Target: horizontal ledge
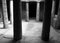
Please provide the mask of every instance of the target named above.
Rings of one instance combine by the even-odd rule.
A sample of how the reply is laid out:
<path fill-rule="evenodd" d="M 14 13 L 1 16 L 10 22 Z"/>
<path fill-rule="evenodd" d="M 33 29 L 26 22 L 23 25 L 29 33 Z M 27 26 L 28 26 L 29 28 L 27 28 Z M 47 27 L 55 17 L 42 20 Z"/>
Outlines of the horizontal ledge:
<path fill-rule="evenodd" d="M 20 0 L 26 2 L 34 1 L 38 2 L 45 1 L 43 0 Z"/>

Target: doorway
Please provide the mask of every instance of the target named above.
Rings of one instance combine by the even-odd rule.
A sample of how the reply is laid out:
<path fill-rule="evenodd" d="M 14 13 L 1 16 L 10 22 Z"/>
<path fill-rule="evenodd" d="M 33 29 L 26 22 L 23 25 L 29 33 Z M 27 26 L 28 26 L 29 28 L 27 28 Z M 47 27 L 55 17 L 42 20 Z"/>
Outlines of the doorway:
<path fill-rule="evenodd" d="M 36 14 L 37 2 L 29 2 L 29 19 L 36 19 Z"/>

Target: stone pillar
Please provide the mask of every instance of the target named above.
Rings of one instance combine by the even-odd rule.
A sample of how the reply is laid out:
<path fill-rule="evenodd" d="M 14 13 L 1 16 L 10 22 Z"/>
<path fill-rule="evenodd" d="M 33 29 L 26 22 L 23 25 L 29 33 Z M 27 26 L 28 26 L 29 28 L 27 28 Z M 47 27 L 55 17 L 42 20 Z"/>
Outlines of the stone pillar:
<path fill-rule="evenodd" d="M 30 3 L 26 2 L 26 8 L 27 12 L 26 10 L 27 17 L 26 15 L 26 21 L 29 21 L 29 4 Z"/>
<path fill-rule="evenodd" d="M 51 12 L 52 4 L 52 0 L 45 0 L 45 8 L 44 17 L 43 24 L 42 35 L 41 39 L 44 41 L 49 41 L 49 37 L 50 29 L 51 17 Z"/>
<path fill-rule="evenodd" d="M 4 26 L 3 24 L 3 28 L 8 28 L 8 20 L 7 9 L 6 0 L 2 0 L 2 8 L 3 12 L 2 17 Z"/>
<path fill-rule="evenodd" d="M 54 28 L 55 25 L 54 23 L 55 13 L 54 15 L 55 11 L 55 1 L 53 0 L 52 5 L 51 17 L 51 24 Z"/>
<path fill-rule="evenodd" d="M 37 6 L 36 15 L 36 21 L 39 21 L 39 13 L 40 9 L 39 4 L 40 6 L 39 2 L 37 2 Z"/>
<path fill-rule="evenodd" d="M 13 24 L 13 0 L 11 0 L 10 3 L 10 24 Z"/>
<path fill-rule="evenodd" d="M 13 7 L 14 11 L 13 9 L 14 13 L 14 24 L 13 22 L 14 26 L 14 40 L 17 41 L 22 39 L 22 26 L 21 13 L 21 5 L 20 7 L 21 3 L 21 0 L 13 0 Z"/>

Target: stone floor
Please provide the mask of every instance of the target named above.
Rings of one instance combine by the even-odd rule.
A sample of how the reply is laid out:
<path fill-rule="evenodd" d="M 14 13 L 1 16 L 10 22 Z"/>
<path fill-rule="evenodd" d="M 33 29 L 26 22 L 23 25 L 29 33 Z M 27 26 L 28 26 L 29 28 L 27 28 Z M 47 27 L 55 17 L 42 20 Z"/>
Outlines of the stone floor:
<path fill-rule="evenodd" d="M 11 24 L 9 24 L 9 28 L 5 29 L 2 29 L 1 27 L 0 32 L 0 43 L 56 43 L 60 43 L 60 33 L 59 33 L 54 29 L 51 27 L 50 30 L 51 28 L 50 33 L 50 41 L 49 42 L 45 42 L 41 40 L 41 36 L 42 30 L 43 22 L 37 22 L 33 20 L 31 20 L 28 22 L 22 21 L 22 37 L 21 41 L 13 42 L 12 42 L 13 38 L 13 25 Z M 4 24 L 0 23 L 0 26 L 3 27 L 3 25 Z"/>

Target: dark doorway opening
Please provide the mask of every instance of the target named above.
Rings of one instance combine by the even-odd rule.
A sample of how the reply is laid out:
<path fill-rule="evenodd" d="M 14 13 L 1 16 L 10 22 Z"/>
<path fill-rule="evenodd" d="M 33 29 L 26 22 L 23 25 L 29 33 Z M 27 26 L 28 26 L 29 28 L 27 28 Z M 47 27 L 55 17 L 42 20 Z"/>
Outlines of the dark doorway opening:
<path fill-rule="evenodd" d="M 36 19 L 36 14 L 37 2 L 29 2 L 29 15 L 30 19 Z"/>
<path fill-rule="evenodd" d="M 41 0 L 39 7 L 40 7 L 39 11 L 40 9 L 39 14 L 39 21 L 43 21 L 44 13 L 44 3 L 46 2 L 42 1 Z"/>

